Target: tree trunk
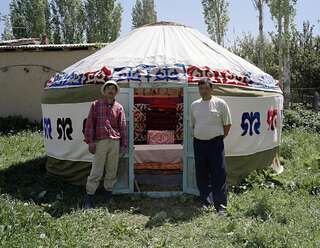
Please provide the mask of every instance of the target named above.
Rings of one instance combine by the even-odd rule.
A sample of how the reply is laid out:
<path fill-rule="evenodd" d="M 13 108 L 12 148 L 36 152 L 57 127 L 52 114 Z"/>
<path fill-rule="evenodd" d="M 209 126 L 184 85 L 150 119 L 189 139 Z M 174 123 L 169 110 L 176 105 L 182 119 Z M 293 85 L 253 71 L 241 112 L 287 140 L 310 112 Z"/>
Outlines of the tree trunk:
<path fill-rule="evenodd" d="M 221 8 L 219 0 L 217 3 L 217 6 L 218 4 L 217 9 L 218 11 L 216 12 L 217 20 L 216 26 L 217 28 L 216 27 L 217 31 L 216 29 L 217 35 L 217 43 L 220 45 L 222 45 L 222 32 L 221 27 L 220 25 L 221 21 L 220 17 L 221 18 L 220 14 Z"/>
<path fill-rule="evenodd" d="M 257 5 L 258 10 L 259 14 L 259 44 L 259 55 L 258 66 L 261 68 L 259 69 L 265 70 L 264 59 L 264 40 L 263 23 L 263 1 L 265 0 L 258 0 Z"/>
<path fill-rule="evenodd" d="M 283 17 L 281 11 L 281 1 L 279 1 L 279 5 L 278 7 L 279 9 L 277 21 L 278 21 L 278 52 L 279 68 L 278 73 L 279 73 L 278 77 L 279 81 L 283 84 L 283 50 L 282 33 L 282 21 Z"/>
<path fill-rule="evenodd" d="M 291 76 L 290 78 L 291 71 L 290 64 L 289 55 L 284 55 L 284 59 L 283 60 L 284 64 L 283 75 L 283 84 L 284 102 L 284 108 L 286 109 L 290 108 L 291 104 Z"/>
<path fill-rule="evenodd" d="M 284 108 L 290 108 L 291 104 L 291 69 L 290 62 L 289 43 L 289 15 L 285 15 L 284 20 L 284 37 L 285 37 L 284 41 L 283 54 L 283 72 L 284 100 Z"/>

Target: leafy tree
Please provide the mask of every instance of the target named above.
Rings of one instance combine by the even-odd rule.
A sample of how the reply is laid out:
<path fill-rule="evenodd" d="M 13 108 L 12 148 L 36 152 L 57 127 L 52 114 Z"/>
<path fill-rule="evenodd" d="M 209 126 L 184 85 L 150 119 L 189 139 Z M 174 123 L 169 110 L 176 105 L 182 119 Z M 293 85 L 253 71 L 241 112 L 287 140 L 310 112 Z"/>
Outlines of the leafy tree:
<path fill-rule="evenodd" d="M 237 39 L 234 44 L 230 49 L 236 54 L 252 63 L 257 65 L 259 61 L 259 37 L 255 38 L 252 34 L 248 33 L 244 33 L 243 37 Z M 278 75 L 279 68 L 278 64 L 276 48 L 273 42 L 265 37 L 264 46 L 264 53 L 265 71 L 274 77 L 274 78 L 278 78 L 279 74 Z"/>
<path fill-rule="evenodd" d="M 251 0 L 255 8 L 258 12 L 259 20 L 259 44 L 258 48 L 259 54 L 258 62 L 258 66 L 263 70 L 265 69 L 264 56 L 264 39 L 265 41 L 263 27 L 264 9 L 264 4 L 269 2 L 267 1 L 269 0 Z"/>
<path fill-rule="evenodd" d="M 319 77 L 320 73 L 320 36 L 315 36 L 313 32 L 314 28 L 307 20 L 303 25 L 302 31 L 299 31 L 294 27 L 290 41 L 291 72 L 292 86 L 296 88 L 320 88 L 320 81 Z"/>
<path fill-rule="evenodd" d="M 296 27 L 292 27 L 290 34 L 289 44 L 290 58 L 290 76 L 292 91 L 296 97 L 301 97 L 303 94 L 312 95 L 315 89 L 320 90 L 320 81 L 319 77 L 320 71 L 320 36 L 314 34 L 314 27 L 307 21 L 303 23 L 304 24 L 300 32 Z M 259 58 L 259 53 L 258 48 L 259 44 L 258 37 L 256 39 L 252 34 L 248 33 L 237 39 L 234 44 L 230 49 L 235 53 L 240 56 L 257 65 Z M 282 73 L 278 61 L 279 61 L 278 52 L 278 40 L 277 35 L 270 33 L 270 37 L 265 36 L 265 71 L 277 79 L 282 75 L 278 73 Z"/>
<path fill-rule="evenodd" d="M 1 39 L 4 40 L 10 40 L 14 38 L 13 35 L 10 21 L 10 17 L 7 15 L 5 15 L 1 17 L 1 13 L 0 15 L 0 21 L 3 21 L 4 22 L 4 26 L 3 33 L 1 35 Z"/>
<path fill-rule="evenodd" d="M 12 0 L 10 4 L 10 14 L 12 29 L 13 34 L 15 38 L 21 38 L 40 37 L 44 34 L 50 34 L 50 16 L 49 5 L 47 0 Z"/>
<path fill-rule="evenodd" d="M 228 8 L 229 4 L 227 0 L 202 0 L 204 18 L 207 25 L 207 30 L 212 40 L 216 41 L 219 45 L 224 45 L 224 39 L 227 29 L 228 23 L 230 19 L 228 15 Z"/>
<path fill-rule="evenodd" d="M 278 52 L 279 66 L 280 70 L 279 77 L 280 81 L 283 82 L 284 102 L 284 107 L 289 109 L 291 101 L 291 79 L 290 75 L 291 71 L 290 66 L 290 49 L 289 45 L 290 35 L 290 27 L 293 22 L 293 19 L 295 15 L 295 7 L 297 0 L 269 0 L 268 4 L 270 9 L 271 16 L 275 21 L 277 28 Z"/>
<path fill-rule="evenodd" d="M 51 9 L 53 16 L 52 22 L 54 42 L 57 43 L 63 42 L 64 43 L 80 43 L 84 41 L 85 37 L 84 32 L 85 34 L 85 9 L 82 0 L 51 0 Z"/>
<path fill-rule="evenodd" d="M 132 22 L 133 28 L 135 28 L 148 24 L 155 23 L 157 20 L 157 13 L 155 9 L 155 7 L 154 0 L 136 0 L 135 6 L 133 7 L 132 12 Z"/>
<path fill-rule="evenodd" d="M 90 42 L 110 42 L 115 40 L 119 36 L 121 25 L 121 17 L 123 10 L 120 4 L 115 0 L 87 0 L 85 4 L 87 23 L 86 21 L 87 41 Z"/>

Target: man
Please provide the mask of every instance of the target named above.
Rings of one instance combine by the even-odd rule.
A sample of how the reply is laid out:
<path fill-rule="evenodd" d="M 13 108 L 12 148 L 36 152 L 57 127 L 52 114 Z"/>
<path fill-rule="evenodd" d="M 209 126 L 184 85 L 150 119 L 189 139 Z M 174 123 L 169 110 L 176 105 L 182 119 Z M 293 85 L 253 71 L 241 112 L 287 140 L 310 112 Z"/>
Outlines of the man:
<path fill-rule="evenodd" d="M 119 157 L 119 149 L 121 154 L 125 153 L 128 146 L 127 129 L 124 109 L 121 104 L 115 101 L 115 96 L 119 93 L 120 89 L 118 85 L 115 81 L 107 81 L 101 88 L 101 92 L 104 98 L 93 102 L 88 115 L 85 127 L 85 141 L 88 145 L 89 152 L 94 154 L 91 171 L 86 184 L 87 197 L 84 206 L 86 209 L 94 207 L 94 195 L 99 185 L 104 172 L 105 172 L 104 180 L 105 198 L 107 203 L 111 200 L 113 187 L 117 180 L 117 173 Z"/>
<path fill-rule="evenodd" d="M 193 142 L 194 146 L 195 164 L 197 185 L 200 192 L 200 201 L 207 206 L 210 193 L 213 195 L 213 204 L 219 215 L 226 215 L 227 197 L 226 166 L 224 151 L 224 143 L 223 139 L 228 135 L 232 122 L 229 107 L 223 99 L 211 95 L 213 86 L 209 78 L 199 80 L 198 85 L 199 91 L 201 98 L 193 102 L 191 106 L 191 127 L 194 138 Z M 209 187 L 211 184 L 211 190 Z"/>

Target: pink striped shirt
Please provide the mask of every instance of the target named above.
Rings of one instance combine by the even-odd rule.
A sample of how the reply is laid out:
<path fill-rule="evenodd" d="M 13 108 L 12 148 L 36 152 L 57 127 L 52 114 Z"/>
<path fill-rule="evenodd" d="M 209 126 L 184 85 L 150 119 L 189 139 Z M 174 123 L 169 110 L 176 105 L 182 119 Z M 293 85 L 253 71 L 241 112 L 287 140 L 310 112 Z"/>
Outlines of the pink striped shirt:
<path fill-rule="evenodd" d="M 120 146 L 126 148 L 128 145 L 128 134 L 126 122 L 125 114 L 123 106 L 119 103 L 115 101 L 110 106 L 105 98 L 94 101 L 91 106 L 86 122 L 84 135 L 85 137 L 84 141 L 88 144 L 93 143 L 98 140 L 105 139 L 120 139 Z"/>

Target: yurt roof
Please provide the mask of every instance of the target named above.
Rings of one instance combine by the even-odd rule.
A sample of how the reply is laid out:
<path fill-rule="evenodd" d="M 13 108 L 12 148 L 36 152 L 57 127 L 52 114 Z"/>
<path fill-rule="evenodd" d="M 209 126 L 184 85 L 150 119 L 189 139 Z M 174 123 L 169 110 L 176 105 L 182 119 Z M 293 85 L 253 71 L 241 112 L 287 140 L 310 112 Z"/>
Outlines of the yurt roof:
<path fill-rule="evenodd" d="M 148 83 L 158 82 L 173 83 L 187 83 L 191 84 L 196 83 L 201 77 L 208 77 L 216 84 L 222 84 L 255 89 L 258 90 L 282 92 L 281 91 L 276 80 L 271 76 L 252 64 L 229 51 L 216 43 L 195 29 L 180 24 L 167 22 L 161 22 L 141 27 L 133 30 L 125 36 L 119 38 L 93 54 L 81 60 L 65 69 L 62 73 L 57 74 L 47 82 L 47 88 L 78 87 L 87 84 L 99 84 L 111 79 L 115 80 L 121 85 L 122 82 L 135 84 L 143 82 Z"/>

